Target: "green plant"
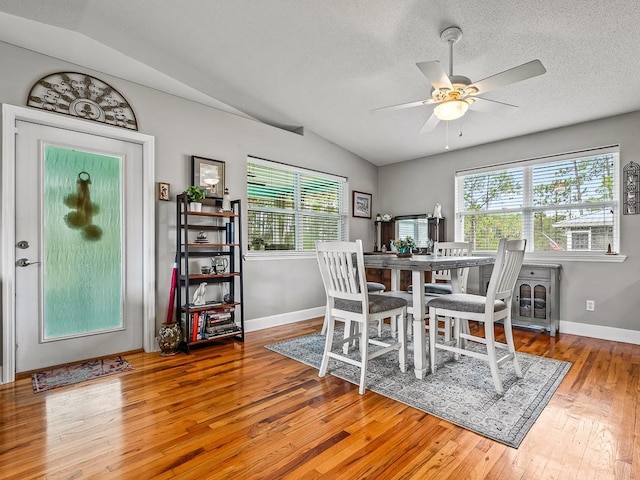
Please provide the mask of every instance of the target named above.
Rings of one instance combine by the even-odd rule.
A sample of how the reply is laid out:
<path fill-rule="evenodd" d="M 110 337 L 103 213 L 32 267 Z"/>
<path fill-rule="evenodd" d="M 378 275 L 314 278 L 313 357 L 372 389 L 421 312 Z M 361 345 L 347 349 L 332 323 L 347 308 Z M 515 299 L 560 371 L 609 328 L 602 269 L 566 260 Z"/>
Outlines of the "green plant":
<path fill-rule="evenodd" d="M 254 250 L 258 250 L 263 246 L 265 245 L 265 242 L 263 238 L 261 237 L 256 237 L 251 240 L 251 245 Z"/>
<path fill-rule="evenodd" d="M 184 192 L 187 196 L 190 202 L 199 202 L 205 198 L 206 194 L 206 190 L 202 187 L 195 185 L 191 185 L 193 186 L 188 187 Z"/>
<path fill-rule="evenodd" d="M 397 249 L 407 250 L 411 251 L 416 248 L 416 244 L 414 239 L 410 236 L 407 236 L 404 240 L 398 239 L 399 240 L 394 240 L 394 244 Z"/>

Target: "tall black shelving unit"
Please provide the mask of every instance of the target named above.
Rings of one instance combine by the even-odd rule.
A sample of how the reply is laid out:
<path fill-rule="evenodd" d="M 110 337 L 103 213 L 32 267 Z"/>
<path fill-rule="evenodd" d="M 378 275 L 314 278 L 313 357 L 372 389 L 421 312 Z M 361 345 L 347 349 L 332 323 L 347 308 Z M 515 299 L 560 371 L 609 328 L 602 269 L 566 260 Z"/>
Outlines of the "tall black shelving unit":
<path fill-rule="evenodd" d="M 181 349 L 188 354 L 192 347 L 208 345 L 224 338 L 234 338 L 244 341 L 243 284 L 241 234 L 241 205 L 240 200 L 231 201 L 231 211 L 221 211 L 218 202 L 210 202 L 202 206 L 202 211 L 190 211 L 187 195 L 181 194 L 177 196 L 176 226 L 177 224 L 176 249 L 178 260 L 178 278 L 177 299 L 179 320 L 182 328 Z M 194 292 L 203 282 L 207 284 L 205 288 L 204 304 L 198 306 L 191 303 Z"/>

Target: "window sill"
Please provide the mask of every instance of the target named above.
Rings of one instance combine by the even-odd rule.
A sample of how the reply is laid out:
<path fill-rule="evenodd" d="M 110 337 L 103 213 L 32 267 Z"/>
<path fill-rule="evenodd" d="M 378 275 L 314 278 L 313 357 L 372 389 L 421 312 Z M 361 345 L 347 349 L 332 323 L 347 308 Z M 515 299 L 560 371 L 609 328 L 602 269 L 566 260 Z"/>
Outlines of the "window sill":
<path fill-rule="evenodd" d="M 626 260 L 627 256 L 622 254 L 593 254 L 577 253 L 571 254 L 567 252 L 563 254 L 556 254 L 548 255 L 537 253 L 526 253 L 524 263 L 535 262 L 551 263 L 566 262 L 580 262 L 603 263 L 622 263 Z M 495 255 L 495 252 L 474 252 L 474 254 L 481 255 Z"/>
<path fill-rule="evenodd" d="M 274 251 L 251 251 L 244 254 L 242 258 L 246 261 L 261 261 L 284 260 L 301 260 L 316 259 L 315 251 L 311 252 L 291 252 L 272 250 Z"/>

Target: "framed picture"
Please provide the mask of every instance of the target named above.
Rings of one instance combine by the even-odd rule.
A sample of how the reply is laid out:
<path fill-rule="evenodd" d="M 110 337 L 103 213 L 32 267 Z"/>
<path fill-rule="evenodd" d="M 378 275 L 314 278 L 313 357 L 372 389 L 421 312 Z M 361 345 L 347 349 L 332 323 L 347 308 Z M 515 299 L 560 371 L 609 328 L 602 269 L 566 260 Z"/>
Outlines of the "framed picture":
<path fill-rule="evenodd" d="M 368 193 L 353 191 L 352 208 L 352 216 L 354 217 L 371 218 L 372 214 L 372 195 Z"/>
<path fill-rule="evenodd" d="M 206 198 L 222 199 L 225 187 L 225 162 L 217 160 L 196 156 L 192 156 L 192 185 L 197 185 L 203 187 L 206 191 Z"/>
<path fill-rule="evenodd" d="M 159 200 L 165 201 L 169 201 L 170 199 L 170 185 L 169 183 L 159 182 L 158 185 L 158 196 Z"/>

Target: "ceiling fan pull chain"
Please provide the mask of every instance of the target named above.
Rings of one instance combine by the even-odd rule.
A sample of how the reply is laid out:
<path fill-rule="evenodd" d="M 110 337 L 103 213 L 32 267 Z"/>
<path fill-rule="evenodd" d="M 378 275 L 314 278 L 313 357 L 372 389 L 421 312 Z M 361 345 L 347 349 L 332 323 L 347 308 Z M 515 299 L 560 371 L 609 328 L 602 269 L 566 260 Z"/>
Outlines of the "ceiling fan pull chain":
<path fill-rule="evenodd" d="M 446 143 L 445 150 L 448 151 L 449 149 L 449 121 L 446 121 Z"/>

